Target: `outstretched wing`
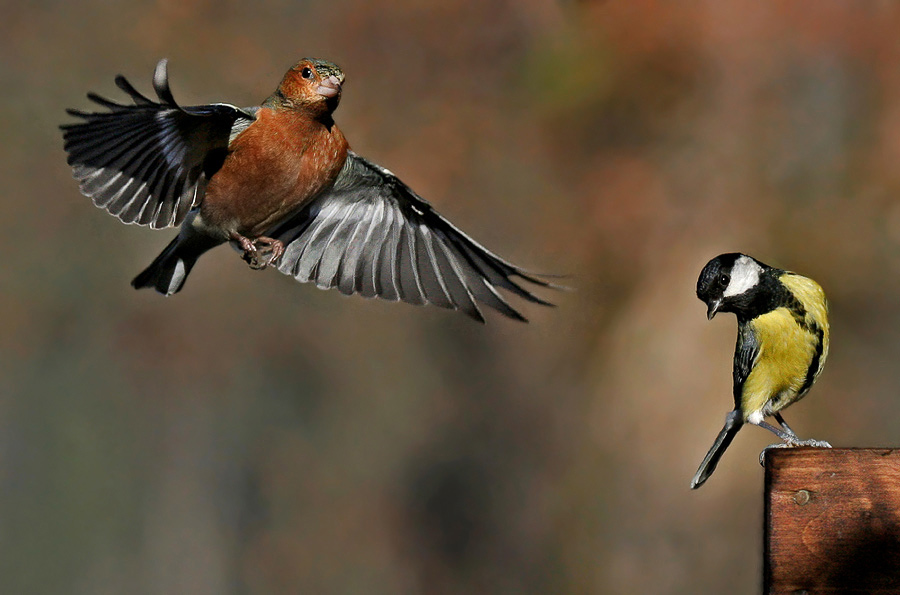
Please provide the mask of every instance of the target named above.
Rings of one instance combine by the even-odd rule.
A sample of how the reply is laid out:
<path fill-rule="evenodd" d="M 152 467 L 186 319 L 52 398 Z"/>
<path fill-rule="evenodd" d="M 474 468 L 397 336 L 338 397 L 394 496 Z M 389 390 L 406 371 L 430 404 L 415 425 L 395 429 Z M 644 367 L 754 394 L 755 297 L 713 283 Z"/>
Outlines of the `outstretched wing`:
<path fill-rule="evenodd" d="M 227 104 L 181 107 L 175 101 L 169 88 L 166 60 L 161 60 L 156 67 L 153 82 L 159 103 L 140 94 L 121 74 L 116 79 L 117 86 L 131 97 L 133 104 L 120 104 L 89 92 L 88 98 L 110 111 L 91 112 L 69 109 L 68 114 L 81 118 L 84 122 L 62 125 L 65 149 L 75 177 L 79 180 L 82 193 L 91 198 L 95 204 L 126 223 L 135 223 L 157 229 L 180 224 L 190 209 L 202 200 L 206 182 L 222 165 L 233 129 L 240 130 L 256 118 L 251 110 L 243 110 Z"/>
<path fill-rule="evenodd" d="M 485 321 L 476 303 L 484 304 L 514 319 L 526 321 L 497 290 L 503 289 L 534 303 L 552 305 L 536 296 L 519 284 L 521 280 L 545 287 L 553 285 L 501 259 L 477 243 L 453 225 L 389 171 L 351 152 L 332 189 L 268 234 L 284 242 L 286 249 L 279 262 L 278 269 L 302 282 L 312 282 L 324 289 L 336 287 L 343 293 L 423 304 L 430 303 L 440 307 L 459 310 L 480 321 Z"/>

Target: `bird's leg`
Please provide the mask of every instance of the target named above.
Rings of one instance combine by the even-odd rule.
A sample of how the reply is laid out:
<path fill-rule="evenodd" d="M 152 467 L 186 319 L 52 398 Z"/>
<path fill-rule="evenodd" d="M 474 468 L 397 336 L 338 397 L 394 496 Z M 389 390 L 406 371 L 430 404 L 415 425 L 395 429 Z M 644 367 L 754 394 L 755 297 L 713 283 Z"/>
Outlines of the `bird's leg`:
<path fill-rule="evenodd" d="M 831 448 L 830 443 L 813 439 L 807 440 L 801 440 L 785 422 L 780 412 L 773 415 L 783 429 L 779 429 L 764 421 L 752 422 L 761 427 L 771 431 L 781 438 L 784 442 L 770 445 L 764 448 L 759 457 L 760 464 L 764 466 L 765 456 L 770 449 L 779 448 L 788 448 L 800 446 L 804 446 L 822 448 Z"/>
<path fill-rule="evenodd" d="M 232 232 L 230 239 L 237 244 L 242 252 L 242 259 L 246 261 L 252 268 L 256 258 L 257 247 L 255 246 L 253 241 L 246 237 L 241 235 L 236 232 Z"/>
<path fill-rule="evenodd" d="M 784 441 L 785 445 L 790 446 L 796 445 L 799 441 L 798 437 L 788 428 L 780 429 L 762 420 L 749 422 L 760 427 L 771 431 Z"/>
<path fill-rule="evenodd" d="M 260 268 L 257 264 L 259 261 L 256 245 L 251 239 L 242 235 L 235 231 L 231 233 L 231 241 L 237 244 L 241 251 L 241 257 L 250 267 L 252 269 Z"/>
<path fill-rule="evenodd" d="M 824 448 L 831 448 L 831 446 L 828 442 L 811 439 L 807 440 L 801 440 L 786 423 L 780 412 L 774 414 L 775 418 L 785 431 L 787 433 L 792 436 L 794 444 L 797 446 L 806 446 Z"/>
<path fill-rule="evenodd" d="M 782 416 L 780 412 L 774 413 L 774 417 L 779 424 L 787 434 L 796 439 L 799 440 L 796 434 L 786 423 Z"/>

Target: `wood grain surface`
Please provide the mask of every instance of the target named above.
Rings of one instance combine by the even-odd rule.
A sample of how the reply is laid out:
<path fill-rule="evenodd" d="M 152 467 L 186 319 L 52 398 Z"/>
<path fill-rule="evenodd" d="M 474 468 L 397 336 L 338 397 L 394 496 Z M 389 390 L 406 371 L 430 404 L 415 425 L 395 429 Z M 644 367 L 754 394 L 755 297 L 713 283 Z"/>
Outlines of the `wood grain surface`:
<path fill-rule="evenodd" d="M 764 532 L 764 593 L 800 595 L 837 594 L 877 594 L 900 593 L 900 449 L 853 448 L 845 449 L 792 448 L 771 450 L 766 454 Z"/>

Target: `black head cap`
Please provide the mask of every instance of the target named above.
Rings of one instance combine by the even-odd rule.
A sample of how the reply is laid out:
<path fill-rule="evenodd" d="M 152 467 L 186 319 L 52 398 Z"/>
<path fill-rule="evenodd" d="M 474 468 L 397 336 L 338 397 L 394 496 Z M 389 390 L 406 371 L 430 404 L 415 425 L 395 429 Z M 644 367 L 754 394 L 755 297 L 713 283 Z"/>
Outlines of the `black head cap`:
<path fill-rule="evenodd" d="M 760 275 L 768 267 L 750 257 L 740 253 L 726 253 L 718 256 L 709 261 L 703 269 L 698 279 L 697 286 L 697 295 L 700 300 L 707 304 L 707 311 L 708 319 L 712 319 L 718 311 L 733 311 L 729 298 L 744 294 L 758 284 Z"/>

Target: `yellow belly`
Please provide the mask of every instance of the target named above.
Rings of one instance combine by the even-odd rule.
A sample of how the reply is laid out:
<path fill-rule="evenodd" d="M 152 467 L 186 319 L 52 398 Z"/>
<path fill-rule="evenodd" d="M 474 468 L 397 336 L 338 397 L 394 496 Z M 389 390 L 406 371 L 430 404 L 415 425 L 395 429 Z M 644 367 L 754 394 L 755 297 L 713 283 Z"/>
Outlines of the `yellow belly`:
<path fill-rule="evenodd" d="M 750 323 L 759 343 L 759 352 L 755 365 L 745 381 L 741 395 L 741 407 L 746 417 L 755 412 L 762 411 L 766 416 L 777 412 L 798 399 L 805 382 L 818 345 L 817 336 L 801 327 L 787 308 L 781 307 L 756 318 Z"/>

